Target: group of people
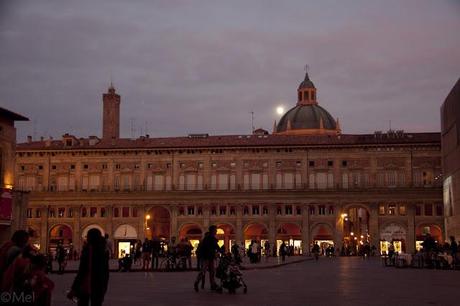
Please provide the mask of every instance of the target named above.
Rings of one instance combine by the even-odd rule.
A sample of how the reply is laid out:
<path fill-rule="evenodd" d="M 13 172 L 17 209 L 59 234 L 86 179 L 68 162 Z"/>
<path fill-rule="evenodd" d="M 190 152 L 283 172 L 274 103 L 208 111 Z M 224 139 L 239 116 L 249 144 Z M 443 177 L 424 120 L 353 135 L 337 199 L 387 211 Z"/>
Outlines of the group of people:
<path fill-rule="evenodd" d="M 141 262 L 143 271 L 159 269 L 160 257 L 168 257 L 170 264 L 176 268 L 179 267 L 182 269 L 192 269 L 192 262 L 191 258 L 193 249 L 192 245 L 187 237 L 181 239 L 178 243 L 175 237 L 171 237 L 171 240 L 167 243 L 161 240 L 157 237 L 153 237 L 152 239 L 145 238 L 144 242 L 137 241 L 134 246 L 134 254 L 125 253 L 119 260 L 119 271 L 130 271 L 133 263 Z"/>
<path fill-rule="evenodd" d="M 6 305 L 19 305 L 21 302 L 30 301 L 30 305 L 34 305 L 47 306 L 51 305 L 51 294 L 55 284 L 46 276 L 47 257 L 39 253 L 29 242 L 29 232 L 20 229 L 13 234 L 11 240 L 2 245 L 0 249 L 0 285 L 2 300 Z"/>
<path fill-rule="evenodd" d="M 0 247 L 0 287 L 2 299 L 2 305 L 23 305 L 50 306 L 54 283 L 48 278 L 47 273 L 49 269 L 49 257 L 42 254 L 29 243 L 29 232 L 20 229 L 14 233 L 11 239 Z M 92 306 L 101 306 L 108 286 L 109 274 L 109 253 L 106 247 L 106 240 L 98 229 L 92 229 L 88 231 L 87 238 L 82 250 L 78 271 L 67 297 L 77 301 L 79 306 L 87 306 L 91 302 Z M 56 250 L 56 258 L 60 263 L 64 262 L 67 252 L 60 243 Z M 64 272 L 62 268 L 57 272 Z"/>

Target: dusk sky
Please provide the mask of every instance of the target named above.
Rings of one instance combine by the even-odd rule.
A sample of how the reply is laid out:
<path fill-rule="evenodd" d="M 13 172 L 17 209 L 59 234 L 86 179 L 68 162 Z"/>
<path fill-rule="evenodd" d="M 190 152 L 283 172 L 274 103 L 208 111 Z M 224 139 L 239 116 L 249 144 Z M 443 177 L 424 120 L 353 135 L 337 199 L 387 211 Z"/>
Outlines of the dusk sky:
<path fill-rule="evenodd" d="M 60 138 L 66 131 L 82 138 L 91 135 L 101 136 L 102 93 L 106 91 L 111 79 L 121 97 L 121 133 L 123 137 L 137 136 L 147 133 L 152 137 L 183 136 L 192 133 L 231 134 L 246 134 L 251 132 L 251 110 L 255 115 L 255 126 L 272 131 L 274 120 L 280 119 L 275 110 L 279 104 L 287 109 L 295 105 L 297 87 L 304 77 L 304 66 L 308 63 L 310 77 L 317 87 L 319 104 L 340 120 L 343 133 L 372 133 L 376 130 L 388 130 L 390 119 L 393 128 L 412 132 L 440 131 L 440 106 L 460 75 L 460 1 L 387 1 L 185 1 L 128 1 L 124 0 L 96 1 L 34 1 L 0 0 L 0 105 L 30 118 L 31 122 L 17 124 L 19 142 L 29 135 Z"/>

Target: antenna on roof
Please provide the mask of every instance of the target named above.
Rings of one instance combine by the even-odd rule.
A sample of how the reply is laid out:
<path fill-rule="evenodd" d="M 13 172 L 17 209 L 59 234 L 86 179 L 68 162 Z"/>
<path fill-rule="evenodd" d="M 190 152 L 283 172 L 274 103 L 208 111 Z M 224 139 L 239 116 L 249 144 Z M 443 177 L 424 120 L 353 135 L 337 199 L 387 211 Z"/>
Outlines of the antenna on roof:
<path fill-rule="evenodd" d="M 392 129 L 392 127 L 391 123 L 392 123 L 390 119 L 389 121 L 389 131 L 393 130 Z"/>
<path fill-rule="evenodd" d="M 307 63 L 305 66 L 305 70 L 308 74 L 309 66 Z"/>
<path fill-rule="evenodd" d="M 135 138 L 135 119 L 133 118 L 130 119 L 131 133 L 131 137 L 132 139 Z"/>
<path fill-rule="evenodd" d="M 252 131 L 253 133 L 255 129 L 254 124 L 254 111 L 252 111 L 250 112 L 251 116 L 251 123 Z"/>

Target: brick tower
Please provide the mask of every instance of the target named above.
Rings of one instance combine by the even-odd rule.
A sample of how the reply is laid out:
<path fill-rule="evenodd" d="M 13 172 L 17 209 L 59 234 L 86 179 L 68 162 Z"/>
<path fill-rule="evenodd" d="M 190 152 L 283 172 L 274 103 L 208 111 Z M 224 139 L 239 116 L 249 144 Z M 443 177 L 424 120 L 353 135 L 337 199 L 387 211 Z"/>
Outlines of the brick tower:
<path fill-rule="evenodd" d="M 103 94 L 103 139 L 118 139 L 120 135 L 120 95 L 116 94 L 115 89 L 111 83 L 108 89 L 108 92 Z"/>

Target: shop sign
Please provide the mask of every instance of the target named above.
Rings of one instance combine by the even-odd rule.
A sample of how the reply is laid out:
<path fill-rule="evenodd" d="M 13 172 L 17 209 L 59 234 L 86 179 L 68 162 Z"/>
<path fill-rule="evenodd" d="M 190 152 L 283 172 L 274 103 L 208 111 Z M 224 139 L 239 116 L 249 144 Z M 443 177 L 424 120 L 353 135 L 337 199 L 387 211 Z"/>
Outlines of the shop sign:
<path fill-rule="evenodd" d="M 401 226 L 397 224 L 392 223 L 387 226 L 381 230 L 380 235 L 381 240 L 384 240 L 390 242 L 394 240 L 405 240 L 406 238 L 406 230 Z"/>

